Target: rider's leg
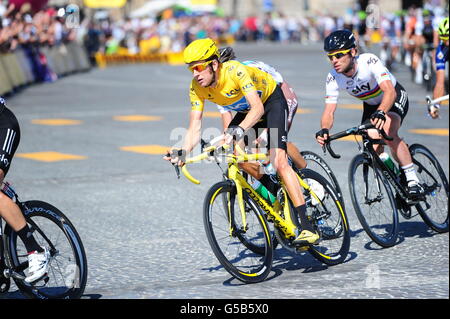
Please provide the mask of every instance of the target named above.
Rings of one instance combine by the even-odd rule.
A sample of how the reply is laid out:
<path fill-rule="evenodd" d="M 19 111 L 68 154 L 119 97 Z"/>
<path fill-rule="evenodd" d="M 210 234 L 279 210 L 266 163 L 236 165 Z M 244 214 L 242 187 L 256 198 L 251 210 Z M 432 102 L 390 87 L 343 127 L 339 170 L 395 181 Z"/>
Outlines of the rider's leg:
<path fill-rule="evenodd" d="M 291 142 L 288 142 L 287 145 L 287 152 L 289 156 L 292 160 L 297 168 L 301 169 L 306 168 L 307 164 L 306 161 L 301 154 L 299 149 Z"/>
<path fill-rule="evenodd" d="M 6 222 L 19 236 L 23 242 L 26 248 L 28 253 L 36 251 L 40 252 L 44 251 L 42 249 L 36 241 L 30 230 L 20 209 L 11 199 L 2 192 L 0 192 L 0 215 Z M 3 179 L 4 175 L 3 170 L 0 169 L 0 184 Z"/>
<path fill-rule="evenodd" d="M 388 135 L 393 137 L 395 139 L 392 141 L 386 141 L 387 145 L 389 146 L 394 157 L 398 162 L 405 173 L 408 184 L 412 184 L 410 182 L 419 183 L 419 180 L 416 174 L 413 163 L 412 158 L 408 146 L 403 139 L 398 136 L 398 131 L 401 125 L 401 120 L 400 116 L 396 113 L 391 112 L 386 115 L 386 122 L 384 128 Z"/>
<path fill-rule="evenodd" d="M 301 234 L 294 240 L 294 243 L 303 244 L 315 244 L 319 239 L 319 235 L 315 232 L 313 227 L 307 218 L 305 201 L 297 175 L 289 164 L 287 158 L 287 152 L 283 149 L 275 148 L 270 150 L 270 158 L 272 163 L 275 167 L 287 190 L 288 194 L 299 217 L 302 230 Z"/>

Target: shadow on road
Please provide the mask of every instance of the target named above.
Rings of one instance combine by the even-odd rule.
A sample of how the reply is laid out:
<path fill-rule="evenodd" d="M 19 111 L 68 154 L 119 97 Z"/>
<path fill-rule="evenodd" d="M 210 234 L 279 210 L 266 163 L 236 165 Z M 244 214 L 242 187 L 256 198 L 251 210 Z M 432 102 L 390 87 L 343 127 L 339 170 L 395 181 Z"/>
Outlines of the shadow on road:
<path fill-rule="evenodd" d="M 396 245 L 400 244 L 408 238 L 418 238 L 416 239 L 425 238 L 430 238 L 436 235 L 440 234 L 430 229 L 424 222 L 418 221 L 408 221 L 399 223 L 399 229 L 398 240 Z M 386 249 L 371 241 L 364 245 L 365 248 L 369 250 L 379 250 Z"/>

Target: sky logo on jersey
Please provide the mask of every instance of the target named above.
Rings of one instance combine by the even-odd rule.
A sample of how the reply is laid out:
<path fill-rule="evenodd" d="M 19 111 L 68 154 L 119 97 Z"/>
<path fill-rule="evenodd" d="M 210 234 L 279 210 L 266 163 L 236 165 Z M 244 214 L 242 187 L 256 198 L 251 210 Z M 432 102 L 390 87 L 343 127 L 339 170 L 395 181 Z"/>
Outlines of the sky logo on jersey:
<path fill-rule="evenodd" d="M 377 97 L 381 94 L 382 94 L 382 90 L 380 89 L 379 85 L 375 85 L 377 86 L 371 90 L 370 88 L 370 84 L 368 83 L 359 87 L 360 86 L 356 86 L 356 88 L 352 90 L 353 95 L 359 99 L 362 100 L 366 100 Z"/>

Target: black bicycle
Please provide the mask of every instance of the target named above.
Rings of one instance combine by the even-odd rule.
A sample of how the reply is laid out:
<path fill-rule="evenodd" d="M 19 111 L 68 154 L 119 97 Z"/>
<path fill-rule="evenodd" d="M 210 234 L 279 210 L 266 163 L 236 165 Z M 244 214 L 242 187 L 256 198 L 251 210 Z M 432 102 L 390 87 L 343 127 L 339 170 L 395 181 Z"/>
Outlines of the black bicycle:
<path fill-rule="evenodd" d="M 87 259 L 81 240 L 74 226 L 64 214 L 55 207 L 45 202 L 35 200 L 23 202 L 19 201 L 18 196 L 14 190 L 8 183 L 3 183 L 1 191 L 12 199 L 20 208 L 39 245 L 47 248 L 50 253 L 49 269 L 46 275 L 35 283 L 25 283 L 26 272 L 28 265 L 27 252 L 21 240 L 9 225 L 2 226 L 2 219 L 0 219 L 0 293 L 8 293 L 12 278 L 20 291 L 27 297 L 45 299 L 62 298 L 66 299 L 79 298 L 83 294 L 87 280 Z"/>
<path fill-rule="evenodd" d="M 352 202 L 358 218 L 362 226 L 372 240 L 383 247 L 391 247 L 397 242 L 398 234 L 398 210 L 406 220 L 412 218 L 412 206 L 416 209 L 424 221 L 430 228 L 439 233 L 449 232 L 449 222 L 448 197 L 449 191 L 448 180 L 438 160 L 425 146 L 418 144 L 413 144 L 409 148 L 419 180 L 425 191 L 424 195 L 419 198 L 411 198 L 407 192 L 406 179 L 402 171 L 399 175 L 385 165 L 374 149 L 375 144 L 385 145 L 383 139 L 372 139 L 368 134 L 367 130 L 375 127 L 371 124 L 364 124 L 346 130 L 330 136 L 326 144 L 328 150 L 332 157 L 341 158 L 331 148 L 330 142 L 349 135 L 361 135 L 364 147 L 360 148 L 361 154 L 354 157 L 350 164 L 349 171 L 349 183 Z M 380 134 L 387 140 L 393 140 L 381 129 Z"/>

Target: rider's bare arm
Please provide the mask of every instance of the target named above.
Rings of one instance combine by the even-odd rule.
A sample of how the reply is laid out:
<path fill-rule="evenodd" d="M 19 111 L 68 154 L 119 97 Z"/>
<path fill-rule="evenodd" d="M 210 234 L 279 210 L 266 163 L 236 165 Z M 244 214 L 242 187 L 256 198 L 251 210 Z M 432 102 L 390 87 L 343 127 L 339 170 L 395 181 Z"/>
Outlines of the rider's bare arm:
<path fill-rule="evenodd" d="M 386 114 L 390 109 L 393 105 L 396 99 L 397 95 L 394 87 L 391 81 L 387 80 L 380 83 L 379 84 L 380 88 L 383 92 L 383 98 L 381 103 L 377 110 L 383 110 Z"/>
<path fill-rule="evenodd" d="M 337 107 L 337 103 L 326 103 L 325 106 L 321 119 L 321 128 L 330 130 L 332 128 L 334 120 L 334 114 Z M 324 134 L 323 136 L 316 136 L 316 140 L 320 145 L 324 145 L 325 141 L 328 139 L 328 135 Z"/>
<path fill-rule="evenodd" d="M 337 107 L 337 103 L 326 103 L 325 106 L 321 119 L 321 128 L 324 128 L 331 129 L 333 125 L 334 119 L 334 114 Z"/>
<path fill-rule="evenodd" d="M 199 143 L 201 135 L 202 119 L 203 112 L 202 111 L 192 110 L 190 113 L 189 127 L 182 147 L 188 153 L 190 153 L 195 146 Z"/>
<path fill-rule="evenodd" d="M 244 130 L 246 130 L 254 126 L 261 118 L 264 114 L 264 107 L 260 97 L 259 96 L 256 90 L 254 91 L 248 92 L 245 97 L 250 106 L 250 110 L 243 121 L 239 124 Z"/>
<path fill-rule="evenodd" d="M 221 117 L 222 121 L 223 129 L 225 132 L 226 127 L 227 129 L 233 117 L 232 113 L 229 111 L 227 112 L 221 113 Z"/>
<path fill-rule="evenodd" d="M 442 96 L 444 96 L 445 90 L 444 84 L 445 82 L 445 70 L 437 70 L 436 73 L 436 82 L 435 87 L 433 91 L 433 99 L 436 99 Z"/>

